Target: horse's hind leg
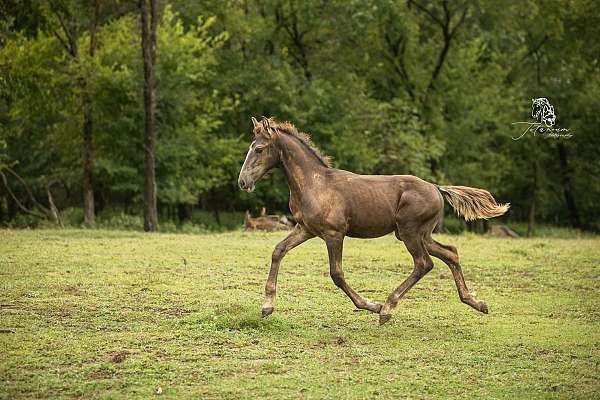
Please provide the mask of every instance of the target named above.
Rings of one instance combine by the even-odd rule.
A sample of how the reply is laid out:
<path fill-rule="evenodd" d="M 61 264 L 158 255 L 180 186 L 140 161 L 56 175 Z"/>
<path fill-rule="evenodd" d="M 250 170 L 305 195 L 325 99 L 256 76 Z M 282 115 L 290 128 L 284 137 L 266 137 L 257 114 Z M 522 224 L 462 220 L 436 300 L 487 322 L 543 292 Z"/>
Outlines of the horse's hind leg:
<path fill-rule="evenodd" d="M 410 237 L 402 237 L 405 245 L 412 256 L 414 261 L 414 269 L 410 276 L 390 294 L 380 312 L 380 316 L 379 321 L 380 325 L 386 323 L 391 317 L 391 312 L 396 306 L 398 302 L 410 288 L 414 285 L 433 268 L 433 262 L 426 249 L 421 236 L 413 235 Z"/>
<path fill-rule="evenodd" d="M 458 254 L 455 247 L 442 244 L 431 239 L 426 242 L 427 249 L 430 254 L 440 259 L 448 265 L 453 275 L 457 288 L 459 296 L 462 302 L 469 305 L 482 313 L 488 313 L 488 308 L 485 302 L 475 299 L 469 291 L 466 285 L 459 261 Z"/>

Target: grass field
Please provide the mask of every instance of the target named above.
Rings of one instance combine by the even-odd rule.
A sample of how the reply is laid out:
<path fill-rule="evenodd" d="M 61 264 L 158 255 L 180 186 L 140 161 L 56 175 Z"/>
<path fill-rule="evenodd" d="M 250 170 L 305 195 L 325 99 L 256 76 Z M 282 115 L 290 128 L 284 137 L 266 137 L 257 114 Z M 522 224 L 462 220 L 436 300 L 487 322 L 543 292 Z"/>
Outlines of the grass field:
<path fill-rule="evenodd" d="M 271 249 L 286 233 L 265 234 L 236 232 L 207 235 L 159 234 L 90 230 L 0 230 L 0 398 L 176 398 L 395 398 L 569 398 L 600 398 L 600 238 L 562 239 L 497 239 L 467 235 L 438 237 L 440 241 L 458 246 L 468 286 L 490 306 L 490 315 L 482 315 L 459 301 L 449 269 L 441 262 L 400 302 L 390 323 L 380 327 L 375 314 L 356 312 L 350 300 L 330 282 L 324 244 L 317 238 L 292 251 L 282 262 L 275 313 L 267 319 L 259 318 Z M 390 236 L 375 240 L 346 239 L 344 272 L 350 285 L 370 299 L 381 301 L 410 273 L 413 264 L 402 244 Z"/>

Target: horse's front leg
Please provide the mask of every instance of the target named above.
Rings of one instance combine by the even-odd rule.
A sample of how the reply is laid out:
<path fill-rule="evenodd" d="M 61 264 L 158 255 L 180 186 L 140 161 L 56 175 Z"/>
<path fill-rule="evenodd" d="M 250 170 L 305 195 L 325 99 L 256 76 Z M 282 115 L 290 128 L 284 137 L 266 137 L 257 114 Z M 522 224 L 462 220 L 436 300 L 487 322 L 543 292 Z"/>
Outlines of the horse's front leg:
<path fill-rule="evenodd" d="M 378 314 L 382 307 L 382 305 L 363 298 L 348 285 L 345 280 L 342 268 L 342 262 L 343 236 L 339 237 L 334 237 L 325 239 L 328 250 L 330 266 L 330 275 L 335 285 L 344 291 L 345 293 L 352 301 L 357 308 L 368 310 Z"/>
<path fill-rule="evenodd" d="M 283 240 L 276 245 L 272 254 L 272 261 L 270 270 L 265 289 L 265 301 L 262 310 L 262 316 L 265 317 L 269 315 L 273 312 L 273 306 L 276 293 L 277 280 L 280 263 L 281 261 L 288 251 L 308 240 L 315 236 L 308 232 L 299 224 L 297 224 L 291 233 Z"/>

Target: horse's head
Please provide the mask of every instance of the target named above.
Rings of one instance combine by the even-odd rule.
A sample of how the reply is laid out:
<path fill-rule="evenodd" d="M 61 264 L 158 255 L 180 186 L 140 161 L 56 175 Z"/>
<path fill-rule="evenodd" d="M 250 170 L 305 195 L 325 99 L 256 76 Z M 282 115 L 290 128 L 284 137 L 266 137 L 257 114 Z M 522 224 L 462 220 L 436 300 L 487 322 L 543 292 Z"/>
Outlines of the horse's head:
<path fill-rule="evenodd" d="M 279 154 L 274 145 L 274 139 L 276 135 L 276 130 L 272 125 L 272 119 L 263 117 L 259 123 L 253 116 L 251 119 L 254 126 L 254 139 L 250 146 L 239 175 L 238 182 L 240 188 L 249 192 L 253 191 L 257 182 L 270 170 L 278 164 L 279 160 Z"/>
<path fill-rule="evenodd" d="M 556 119 L 556 115 L 555 115 L 553 106 L 549 102 L 547 98 L 539 98 L 535 99 L 532 99 L 532 117 L 539 122 L 544 123 L 548 127 L 554 126 Z"/>

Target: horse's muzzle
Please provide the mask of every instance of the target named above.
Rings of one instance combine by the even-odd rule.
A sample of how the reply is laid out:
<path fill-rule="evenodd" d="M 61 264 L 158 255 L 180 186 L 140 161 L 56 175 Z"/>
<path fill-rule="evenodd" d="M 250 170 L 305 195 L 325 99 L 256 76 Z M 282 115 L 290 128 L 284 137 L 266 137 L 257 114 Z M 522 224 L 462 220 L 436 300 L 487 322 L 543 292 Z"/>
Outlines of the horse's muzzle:
<path fill-rule="evenodd" d="M 254 189 L 254 182 L 251 181 L 251 180 L 241 177 L 238 180 L 238 184 L 240 188 L 241 189 L 248 192 L 252 192 Z"/>

